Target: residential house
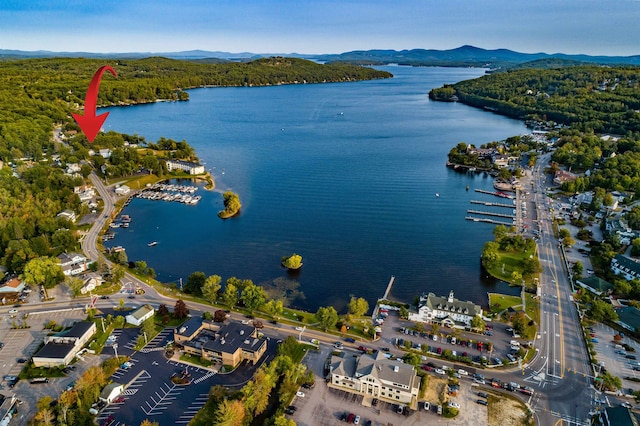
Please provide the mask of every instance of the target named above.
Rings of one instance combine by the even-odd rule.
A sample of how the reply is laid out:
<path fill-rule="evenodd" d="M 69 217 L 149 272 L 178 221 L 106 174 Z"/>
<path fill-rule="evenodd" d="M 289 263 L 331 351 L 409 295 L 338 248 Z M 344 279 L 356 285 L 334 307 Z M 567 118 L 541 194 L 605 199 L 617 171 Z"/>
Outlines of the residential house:
<path fill-rule="evenodd" d="M 100 157 L 101 155 L 104 159 L 108 159 L 111 157 L 112 153 L 112 152 L 110 149 L 106 148 L 104 149 L 100 149 L 99 152 Z"/>
<path fill-rule="evenodd" d="M 204 359 L 235 367 L 243 361 L 247 361 L 253 364 L 257 363 L 267 350 L 266 340 L 263 336 L 259 337 L 256 327 L 235 322 L 221 324 L 205 320 L 199 317 L 190 317 L 184 324 L 174 330 L 174 340 L 176 344 L 183 346 L 184 352 L 200 357 Z"/>
<path fill-rule="evenodd" d="M 568 171 L 562 170 L 557 170 L 554 177 L 553 182 L 558 185 L 560 185 L 565 182 L 568 182 L 573 181 L 577 179 L 576 175 Z"/>
<path fill-rule="evenodd" d="M 409 314 L 409 320 L 412 321 L 430 323 L 438 323 L 448 327 L 463 328 L 470 327 L 472 319 L 477 316 L 482 317 L 483 312 L 481 306 L 477 305 L 472 302 L 459 300 L 453 297 L 455 292 L 451 291 L 448 298 L 446 297 L 437 296 L 433 293 L 423 294 L 420 298 L 417 311 Z"/>
<path fill-rule="evenodd" d="M 68 365 L 83 347 L 92 337 L 97 331 L 95 323 L 88 321 L 79 321 L 72 326 L 69 330 L 50 336 L 46 336 L 44 340 L 45 344 L 32 358 L 34 367 L 46 367 L 48 368 Z"/>
<path fill-rule="evenodd" d="M 89 293 L 93 291 L 104 283 L 104 279 L 101 275 L 93 273 L 89 273 L 83 277 L 83 285 L 80 289 L 80 294 L 85 294 Z"/>
<path fill-rule="evenodd" d="M 0 285 L 0 295 L 4 295 L 10 293 L 14 293 L 19 294 L 25 287 L 25 283 L 16 277 L 13 277 L 8 279 Z"/>
<path fill-rule="evenodd" d="M 59 217 L 70 221 L 74 223 L 77 219 L 76 213 L 71 210 L 67 209 L 57 214 L 57 217 Z"/>
<path fill-rule="evenodd" d="M 65 173 L 71 175 L 78 173 L 80 173 L 81 169 L 80 165 L 77 163 L 68 163 L 66 168 Z"/>
<path fill-rule="evenodd" d="M 364 396 L 363 401 L 376 398 L 386 402 L 397 404 L 405 404 L 416 410 L 420 383 L 420 379 L 412 365 L 402 363 L 397 360 L 387 359 L 381 351 L 374 354 L 364 354 L 359 356 L 343 353 L 331 356 L 328 378 L 330 387 L 351 393 Z"/>
<path fill-rule="evenodd" d="M 75 253 L 63 253 L 58 256 L 58 263 L 61 267 L 65 276 L 74 276 L 82 273 L 87 271 L 89 267 L 92 262 L 82 255 Z"/>
<path fill-rule="evenodd" d="M 183 161 L 179 160 L 166 160 L 167 170 L 170 172 L 174 170 L 181 170 L 186 172 L 192 175 L 203 174 L 205 171 L 204 166 L 200 165 L 196 163 Z"/>
<path fill-rule="evenodd" d="M 640 278 L 640 262 L 620 254 L 618 254 L 612 259 L 611 264 L 611 270 L 617 275 L 621 275 L 627 280 L 632 280 L 636 278 Z"/>
<path fill-rule="evenodd" d="M 472 155 L 477 155 L 478 159 L 482 159 L 491 158 L 498 153 L 497 149 L 493 148 L 476 148 L 470 144 L 469 145 L 468 143 L 466 153 Z"/>
<path fill-rule="evenodd" d="M 155 311 L 150 305 L 146 304 L 146 305 L 142 306 L 126 316 L 125 318 L 127 323 L 135 326 L 139 326 L 146 320 L 154 315 Z"/>
<path fill-rule="evenodd" d="M 88 185 L 83 185 L 85 186 L 80 186 L 74 187 L 74 193 L 76 193 L 79 197 L 81 202 L 89 201 L 93 199 L 95 196 L 95 191 L 93 187 Z"/>

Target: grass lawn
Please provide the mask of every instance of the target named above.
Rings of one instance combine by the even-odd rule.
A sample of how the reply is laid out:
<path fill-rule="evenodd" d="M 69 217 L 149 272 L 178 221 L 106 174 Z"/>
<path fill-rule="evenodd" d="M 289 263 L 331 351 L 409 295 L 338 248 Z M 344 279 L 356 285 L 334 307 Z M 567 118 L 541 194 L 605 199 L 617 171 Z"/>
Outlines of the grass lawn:
<path fill-rule="evenodd" d="M 521 265 L 522 261 L 532 256 L 536 256 L 535 250 L 523 252 L 508 252 L 498 251 L 499 260 L 496 267 L 488 269 L 487 270 L 490 274 L 496 278 L 511 284 L 522 285 L 521 281 L 514 283 L 512 277 L 512 273 L 515 271 L 521 273 L 522 275 L 523 269 Z M 535 286 L 535 278 L 539 278 L 539 274 L 534 274 L 534 275 L 523 277 L 525 285 L 529 287 Z"/>
<path fill-rule="evenodd" d="M 180 356 L 180 360 L 205 367 L 210 367 L 212 364 L 212 362 L 189 354 L 182 354 L 184 355 Z"/>
<path fill-rule="evenodd" d="M 120 177 L 109 180 L 109 184 L 117 183 L 122 185 L 123 184 L 128 186 L 134 190 L 141 189 L 145 188 L 147 184 L 153 184 L 157 182 L 168 178 L 166 177 L 161 178 L 155 175 L 151 174 L 144 174 L 146 175 L 141 175 L 126 177 Z"/>
<path fill-rule="evenodd" d="M 495 314 L 502 312 L 510 307 L 514 307 L 514 309 L 522 309 L 522 300 L 520 296 L 514 296 L 495 293 L 489 293 L 489 297 L 490 311 Z M 533 294 L 525 293 L 525 298 L 526 306 L 525 310 L 528 316 L 538 324 L 540 319 L 539 310 L 540 306 L 539 301 Z"/>

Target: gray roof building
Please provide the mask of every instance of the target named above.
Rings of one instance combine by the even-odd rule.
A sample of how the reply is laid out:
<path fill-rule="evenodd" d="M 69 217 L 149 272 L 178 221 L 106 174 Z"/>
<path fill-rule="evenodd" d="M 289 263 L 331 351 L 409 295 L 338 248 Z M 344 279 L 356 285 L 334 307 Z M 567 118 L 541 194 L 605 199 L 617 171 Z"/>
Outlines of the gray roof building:
<path fill-rule="evenodd" d="M 389 360 L 381 352 L 372 355 L 352 356 L 344 353 L 332 356 L 330 364 L 330 386 L 339 389 L 349 392 L 363 395 L 367 398 L 377 398 L 398 404 L 406 404 L 415 409 L 417 405 L 417 400 L 420 384 L 420 380 L 413 366 L 394 360 Z"/>

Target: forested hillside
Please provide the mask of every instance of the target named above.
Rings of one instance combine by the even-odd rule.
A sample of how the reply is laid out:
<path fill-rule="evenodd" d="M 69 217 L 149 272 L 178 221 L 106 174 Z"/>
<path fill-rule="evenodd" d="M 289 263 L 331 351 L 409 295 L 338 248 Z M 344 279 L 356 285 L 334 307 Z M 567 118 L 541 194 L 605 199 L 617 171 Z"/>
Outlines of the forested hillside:
<path fill-rule="evenodd" d="M 99 170 L 103 165 L 108 176 L 126 176 L 143 167 L 157 174 L 162 173 L 162 167 L 153 151 L 159 150 L 169 156 L 190 159 L 195 155 L 187 143 L 162 139 L 141 154 L 126 143 L 144 143 L 143 138 L 114 133 L 100 134 L 93 144 L 89 143 L 79 130 L 69 113 L 81 110 L 89 82 L 95 71 L 102 65 L 111 65 L 119 76 L 105 75 L 100 86 L 98 106 L 151 102 L 158 100 L 188 100 L 188 94 L 183 89 L 202 86 L 245 86 L 352 81 L 391 77 L 390 73 L 349 65 L 322 65 L 305 60 L 275 57 L 246 63 L 213 64 L 154 58 L 135 60 L 111 60 L 52 58 L 0 62 L 0 260 L 9 272 L 21 273 L 26 263 L 36 257 L 51 256 L 78 248 L 74 224 L 55 216 L 66 208 L 78 213 L 86 212 L 86 205 L 81 205 L 73 186 L 81 185 L 93 166 Z M 60 125 L 71 137 L 66 144 L 53 144 L 53 128 Z M 112 150 L 111 158 L 107 161 L 99 155 L 90 155 L 90 149 L 108 148 Z M 81 173 L 65 174 L 65 168 L 70 164 L 81 164 Z"/>
<path fill-rule="evenodd" d="M 486 108 L 515 118 L 549 120 L 568 125 L 577 130 L 588 132 L 609 132 L 623 135 L 640 132 L 640 67 L 629 67 L 576 66 L 556 69 L 522 69 L 488 75 L 432 90 L 430 94 L 430 99 L 449 101 L 455 99 L 472 106 Z"/>

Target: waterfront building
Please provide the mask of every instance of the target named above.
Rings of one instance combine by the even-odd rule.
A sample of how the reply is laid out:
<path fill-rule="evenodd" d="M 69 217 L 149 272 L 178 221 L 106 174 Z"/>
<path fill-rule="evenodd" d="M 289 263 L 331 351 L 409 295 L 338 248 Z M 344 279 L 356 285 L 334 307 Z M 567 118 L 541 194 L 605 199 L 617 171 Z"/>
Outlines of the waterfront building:
<path fill-rule="evenodd" d="M 115 191 L 116 195 L 125 195 L 129 194 L 130 190 L 130 188 L 126 185 L 121 185 L 117 187 L 116 187 Z"/>
<path fill-rule="evenodd" d="M 91 292 L 104 283 L 104 280 L 101 275 L 94 273 L 89 273 L 83 277 L 83 285 L 80 289 L 80 294 L 85 294 Z"/>
<path fill-rule="evenodd" d="M 204 166 L 200 165 L 196 163 L 183 161 L 179 160 L 166 160 L 167 170 L 170 172 L 174 170 L 181 170 L 186 172 L 191 175 L 195 175 L 202 174 L 205 172 Z"/>
<path fill-rule="evenodd" d="M 388 402 L 398 404 L 405 404 L 416 410 L 420 383 L 420 379 L 412 365 L 402 363 L 396 360 L 387 359 L 381 351 L 374 354 L 364 354 L 360 356 L 353 356 L 344 352 L 337 355 L 332 355 L 329 369 L 329 386 L 338 389 L 351 393 L 364 396 L 363 402 L 375 398 Z"/>
<path fill-rule="evenodd" d="M 611 264 L 611 270 L 617 275 L 621 275 L 628 281 L 632 280 L 636 278 L 640 278 L 640 262 L 620 254 L 618 254 L 612 259 Z"/>
<path fill-rule="evenodd" d="M 212 321 L 204 320 L 200 317 L 190 317 L 184 324 L 174 330 L 174 342 L 183 347 L 184 352 L 200 357 L 204 359 L 235 367 L 245 360 L 254 364 L 263 356 L 267 349 L 266 338 L 258 336 L 257 329 L 251 325 L 247 325 L 235 322 L 224 324 L 216 323 Z"/>
<path fill-rule="evenodd" d="M 448 327 L 463 328 L 471 327 L 471 320 L 476 316 L 482 317 L 482 307 L 469 301 L 462 301 L 455 298 L 452 290 L 448 297 L 437 296 L 432 293 L 424 294 L 420 297 L 417 312 L 409 312 L 409 321 L 429 323 L 438 323 Z"/>

